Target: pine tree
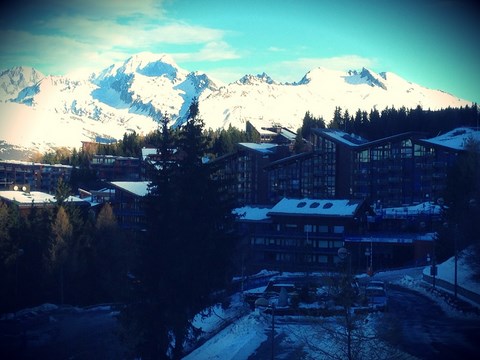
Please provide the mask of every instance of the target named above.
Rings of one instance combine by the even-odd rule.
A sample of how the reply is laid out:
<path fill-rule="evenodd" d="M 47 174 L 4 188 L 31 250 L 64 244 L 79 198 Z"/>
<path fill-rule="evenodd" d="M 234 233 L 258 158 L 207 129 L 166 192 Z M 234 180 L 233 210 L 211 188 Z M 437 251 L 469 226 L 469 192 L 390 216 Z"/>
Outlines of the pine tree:
<path fill-rule="evenodd" d="M 67 200 L 71 193 L 71 189 L 68 184 L 68 183 L 64 182 L 63 178 L 60 177 L 58 181 L 57 186 L 55 190 L 55 198 L 59 207 L 63 205 L 63 203 Z"/>
<path fill-rule="evenodd" d="M 172 153 L 167 150 L 171 145 L 168 127 L 163 123 L 162 140 L 160 145 L 161 161 L 156 167 L 158 173 L 152 179 L 149 194 L 146 198 L 147 226 L 147 236 L 140 242 L 138 267 L 134 270 L 137 286 L 132 300 L 122 312 L 121 320 L 125 327 L 126 340 L 133 345 L 135 355 L 146 359 L 181 358 L 184 344 L 192 327 L 191 322 L 194 316 L 215 303 L 214 291 L 224 288 L 229 277 L 229 267 L 234 238 L 232 208 L 220 186 L 211 176 L 213 169 L 202 161 L 207 144 L 203 131 L 203 122 L 198 116 L 198 103 L 193 101 L 186 124 L 180 129 L 176 157 L 172 158 Z"/>
<path fill-rule="evenodd" d="M 64 272 L 66 263 L 69 255 L 70 241 L 72 234 L 72 225 L 71 225 L 67 214 L 63 206 L 60 206 L 57 212 L 56 218 L 52 226 L 52 240 L 50 250 L 50 258 L 52 267 L 58 272 L 59 280 L 59 295 L 60 304 L 64 304 Z"/>
<path fill-rule="evenodd" d="M 341 130 L 343 131 L 345 127 L 345 123 L 344 118 L 342 114 L 342 110 L 341 107 L 335 107 L 334 114 L 333 118 L 329 125 L 329 128 L 332 129 Z"/>
<path fill-rule="evenodd" d="M 16 276 L 15 272 L 19 255 L 19 249 L 18 244 L 12 234 L 14 228 L 17 227 L 17 219 L 14 213 L 4 203 L 0 203 L 0 285 L 0 311 L 4 312 L 13 308 L 17 305 L 16 300 L 11 294 L 15 294 L 16 285 Z"/>
<path fill-rule="evenodd" d="M 89 272 L 89 283 L 90 301 L 101 302 L 108 302 L 119 301 L 122 297 L 126 283 L 128 264 L 128 253 L 130 249 L 127 246 L 125 236 L 119 230 L 116 218 L 109 203 L 105 203 L 99 213 L 96 220 L 92 238 L 90 242 L 90 252 L 89 266 L 91 270 Z"/>

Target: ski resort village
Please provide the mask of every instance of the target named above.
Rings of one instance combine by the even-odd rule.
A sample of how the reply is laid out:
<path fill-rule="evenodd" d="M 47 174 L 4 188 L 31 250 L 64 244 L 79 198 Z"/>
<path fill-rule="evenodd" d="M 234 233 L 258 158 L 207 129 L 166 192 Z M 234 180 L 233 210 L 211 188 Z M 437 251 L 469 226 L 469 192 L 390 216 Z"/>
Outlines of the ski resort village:
<path fill-rule="evenodd" d="M 419 360 L 480 359 L 480 142 L 478 8 L 466 1 L 356 1 L 180 0 L 24 1 L 3 5 L 0 14 L 0 348 L 1 360 Z"/>

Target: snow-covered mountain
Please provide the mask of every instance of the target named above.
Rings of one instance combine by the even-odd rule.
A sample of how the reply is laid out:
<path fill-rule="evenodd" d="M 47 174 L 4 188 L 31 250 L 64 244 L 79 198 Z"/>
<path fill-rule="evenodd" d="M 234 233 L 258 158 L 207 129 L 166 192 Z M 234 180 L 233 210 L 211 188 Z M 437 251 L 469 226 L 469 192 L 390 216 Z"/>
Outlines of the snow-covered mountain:
<path fill-rule="evenodd" d="M 125 132 L 147 133 L 156 128 L 158 119 L 166 113 L 172 120 L 172 125 L 177 126 L 183 123 L 193 98 L 198 98 L 201 116 L 204 120 L 207 128 L 215 129 L 232 125 L 244 130 L 246 120 L 278 123 L 296 130 L 301 124 L 304 114 L 308 111 L 315 116 L 322 116 L 328 121 L 332 116 L 336 105 L 352 114 L 359 109 L 369 111 L 375 107 L 380 110 L 390 106 L 412 108 L 420 105 L 424 108 L 436 109 L 471 105 L 466 101 L 438 90 L 432 90 L 410 82 L 392 73 L 376 73 L 367 69 L 345 72 L 316 68 L 306 74 L 300 81 L 293 83 L 278 83 L 265 73 L 258 75 L 246 75 L 237 81 L 229 84 L 223 84 L 202 73 L 188 71 L 179 67 L 168 54 L 138 53 L 120 64 L 115 64 L 99 72 L 83 76 L 45 76 L 33 68 L 17 67 L 0 72 L 0 145 L 9 145 L 44 151 L 52 147 L 63 146 L 78 148 L 82 141 L 90 141 L 99 136 L 106 138 L 121 138 Z"/>

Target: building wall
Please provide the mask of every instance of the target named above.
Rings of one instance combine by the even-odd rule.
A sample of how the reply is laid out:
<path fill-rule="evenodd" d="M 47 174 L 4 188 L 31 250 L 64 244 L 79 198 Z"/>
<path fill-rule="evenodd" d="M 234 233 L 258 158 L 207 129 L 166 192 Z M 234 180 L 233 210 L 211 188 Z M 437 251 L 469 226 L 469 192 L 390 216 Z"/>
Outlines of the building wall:
<path fill-rule="evenodd" d="M 214 164 L 218 169 L 215 175 L 218 178 L 226 182 L 229 191 L 236 200 L 238 206 L 246 205 L 263 204 L 269 203 L 268 179 L 268 174 L 265 169 L 270 163 L 288 154 L 288 147 L 280 146 L 273 148 L 271 152 L 256 151 L 248 148 L 239 146 L 236 152 L 214 160 Z"/>
<path fill-rule="evenodd" d="M 10 161 L 0 161 L 0 189 L 7 189 L 13 185 L 28 185 L 32 191 L 41 191 L 49 193 L 53 193 L 57 187 L 59 179 L 62 178 L 64 182 L 69 182 L 71 177 L 72 167 L 65 165 L 55 165 Z"/>
<path fill-rule="evenodd" d="M 254 273 L 264 269 L 283 271 L 311 271 L 334 270 L 339 262 L 338 249 L 345 246 L 345 233 L 358 233 L 361 229 L 361 224 L 352 217 L 335 217 L 281 216 L 272 216 L 269 221 L 245 223 L 241 221 L 239 226 L 243 228 L 243 249 L 248 255 L 245 265 L 247 273 Z"/>
<path fill-rule="evenodd" d="M 94 156 L 89 166 L 95 171 L 98 179 L 108 181 L 133 181 L 140 180 L 141 166 L 141 162 L 139 158 L 131 157 L 126 157 L 106 155 L 94 155 Z"/>
<path fill-rule="evenodd" d="M 268 202 L 274 203 L 285 197 L 339 198 L 368 199 L 372 201 L 380 201 L 386 206 L 398 206 L 417 203 L 440 197 L 446 186 L 447 173 L 458 157 L 459 152 L 422 143 L 418 133 L 408 133 L 360 145 L 349 145 L 336 140 L 321 132 L 316 132 L 312 140 L 314 150 L 306 154 L 290 156 L 265 168 L 268 174 Z"/>
<path fill-rule="evenodd" d="M 124 229 L 140 231 L 145 228 L 146 219 L 145 218 L 145 212 L 143 206 L 142 197 L 133 194 L 118 188 L 115 188 L 115 199 L 113 203 L 113 210 L 120 226 Z"/>

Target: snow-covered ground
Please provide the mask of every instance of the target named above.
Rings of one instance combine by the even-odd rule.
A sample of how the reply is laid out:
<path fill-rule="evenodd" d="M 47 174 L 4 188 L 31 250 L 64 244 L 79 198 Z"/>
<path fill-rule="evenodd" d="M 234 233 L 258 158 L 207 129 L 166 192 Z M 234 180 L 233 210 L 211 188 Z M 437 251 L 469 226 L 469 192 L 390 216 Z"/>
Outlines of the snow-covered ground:
<path fill-rule="evenodd" d="M 345 326 L 343 317 L 322 318 L 322 322 L 313 318 L 277 317 L 275 327 L 276 337 L 282 337 L 282 344 L 290 344 L 290 348 L 282 354 L 280 348 L 278 356 L 283 359 L 292 358 L 292 353 L 297 353 L 299 358 L 306 359 L 326 359 L 345 350 Z M 226 360 L 261 359 L 265 354 L 261 344 L 267 344 L 271 330 L 271 315 L 257 310 L 240 318 L 222 330 L 184 358 L 186 360 L 219 359 Z M 360 344 L 355 344 L 355 352 L 363 358 L 400 358 L 404 359 L 413 358 L 381 341 L 375 334 L 378 324 L 383 321 L 383 313 L 371 313 L 360 318 L 362 336 L 371 337 L 375 346 L 365 340 Z M 454 317 L 466 316 L 430 291 L 427 283 L 423 281 L 423 273 L 429 274 L 430 268 L 422 268 L 397 270 L 378 273 L 374 277 L 417 291 L 431 298 L 439 304 L 447 315 Z M 480 294 L 480 285 L 472 276 L 472 272 L 465 259 L 465 254 L 461 254 L 458 263 L 458 283 L 465 288 Z M 453 283 L 454 258 L 438 265 L 438 278 Z M 198 318 L 195 325 L 210 330 L 215 317 L 209 317 L 202 320 Z M 232 303 L 232 308 L 241 309 L 241 298 L 237 296 Z M 376 354 L 369 354 L 373 350 Z M 480 308 L 480 303 L 475 305 Z"/>
<path fill-rule="evenodd" d="M 206 315 L 198 315 L 192 323 L 203 331 L 200 340 L 203 344 L 185 356 L 185 360 L 212 360 L 216 359 L 229 360 L 249 360 L 271 358 L 271 347 L 272 317 L 270 313 L 258 310 L 252 311 L 244 302 L 240 293 L 232 296 L 230 305 L 224 309 L 221 305 L 216 306 Z M 277 316 L 275 318 L 275 359 L 324 359 L 331 358 L 332 354 L 346 359 L 345 316 L 335 316 L 318 318 L 294 316 Z M 354 339 L 361 336 L 362 341 L 352 343 L 352 349 L 362 358 L 378 359 L 391 358 L 408 359 L 412 357 L 383 341 L 375 332 L 379 329 L 388 328 L 388 320 L 383 313 L 370 313 L 355 317 L 357 328 L 354 334 Z M 373 278 L 399 285 L 421 293 L 433 299 L 449 316 L 459 318 L 467 316 L 472 318 L 473 314 L 464 314 L 431 291 L 431 285 L 423 281 L 423 274 L 429 274 L 429 267 L 388 271 L 375 274 Z M 28 318 L 46 314 L 47 322 L 36 330 L 35 341 L 43 339 L 45 344 L 49 342 L 49 338 L 39 337 L 42 329 L 51 327 L 53 319 L 60 319 L 60 315 L 51 315 L 58 310 L 62 314 L 68 311 L 53 304 L 45 304 L 36 308 L 22 310 L 14 314 L 4 314 L 1 319 Z M 480 294 L 480 284 L 471 276 L 472 272 L 465 259 L 467 255 L 461 253 L 458 262 L 458 283 L 463 287 Z M 69 311 L 80 314 L 95 311 L 101 321 L 107 321 L 112 327 L 116 311 L 106 306 L 90 308 L 75 308 Z M 438 278 L 447 281 L 453 281 L 454 263 L 453 257 L 438 266 Z"/>

